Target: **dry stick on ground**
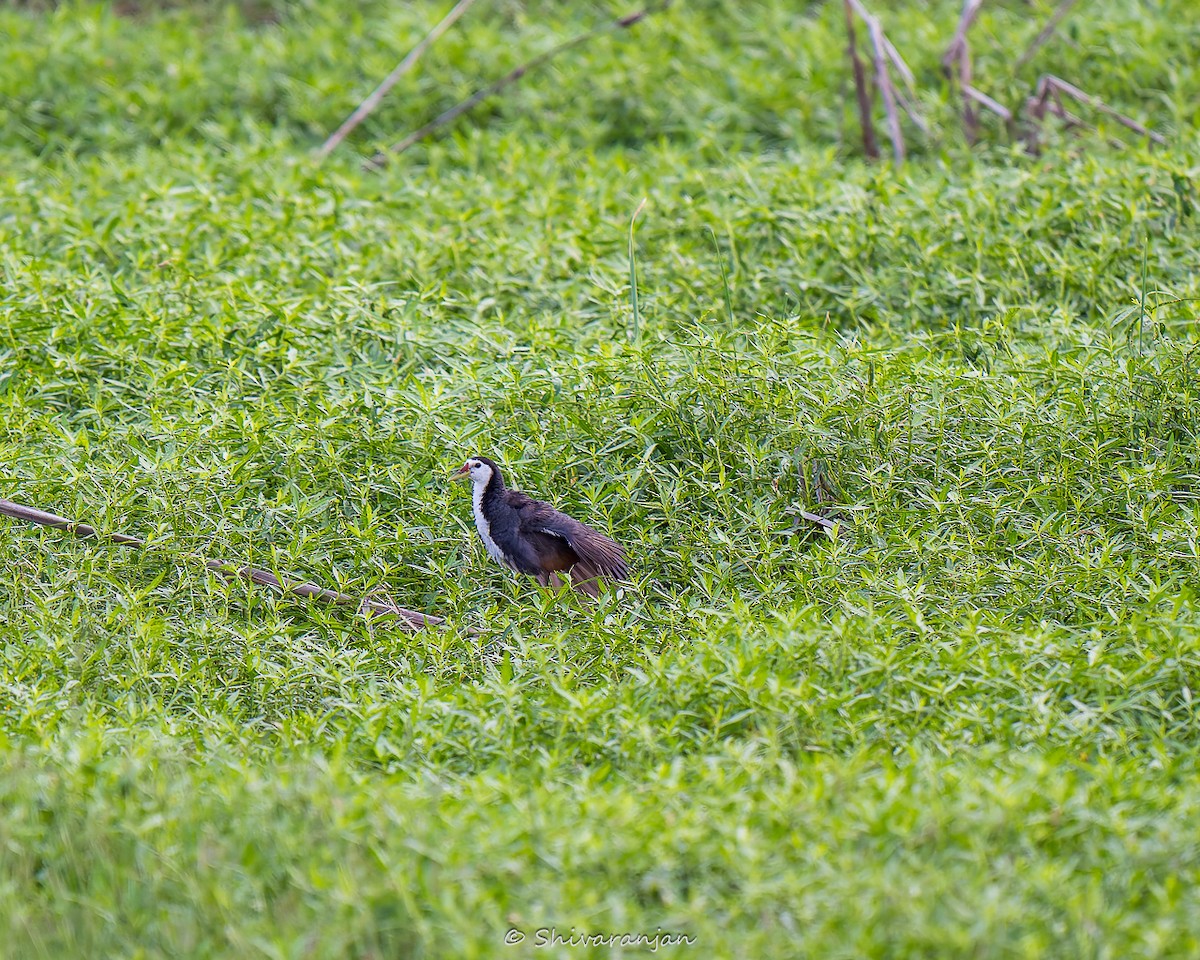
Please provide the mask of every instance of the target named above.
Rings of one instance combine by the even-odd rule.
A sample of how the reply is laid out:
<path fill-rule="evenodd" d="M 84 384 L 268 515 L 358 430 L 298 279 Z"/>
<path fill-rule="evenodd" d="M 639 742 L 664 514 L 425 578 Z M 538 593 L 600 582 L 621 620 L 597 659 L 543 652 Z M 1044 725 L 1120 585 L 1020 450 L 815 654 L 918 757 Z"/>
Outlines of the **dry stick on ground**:
<path fill-rule="evenodd" d="M 854 13 L 851 0 L 844 0 L 845 15 L 848 40 L 848 51 L 853 69 L 863 142 L 864 152 L 869 159 L 878 159 L 880 155 L 877 141 L 871 117 L 871 98 L 868 91 L 865 68 L 857 50 L 856 35 L 853 20 Z"/>
<path fill-rule="evenodd" d="M 883 43 L 887 57 L 901 75 L 910 94 L 916 96 L 915 79 L 911 70 L 892 42 L 884 34 Z"/>
<path fill-rule="evenodd" d="M 1115 110 L 1098 98 L 1085 92 L 1072 84 L 1052 75 L 1043 75 L 1038 83 L 1035 94 L 1026 101 L 1027 112 L 1037 121 L 1043 120 L 1047 112 L 1056 116 L 1072 127 L 1087 127 L 1083 120 L 1066 110 L 1060 96 L 1064 94 L 1083 104 L 1110 116 L 1122 125 L 1157 144 L 1166 145 L 1165 138 Z"/>
<path fill-rule="evenodd" d="M 978 131 L 978 114 L 972 101 L 977 99 L 967 91 L 974 91 L 972 84 L 972 65 L 967 34 L 977 16 L 982 5 L 982 0 L 963 0 L 962 10 L 954 36 L 942 59 L 943 70 L 953 80 L 957 80 L 963 100 L 963 124 L 968 143 L 976 142 Z M 1007 119 L 1011 121 L 1011 112 L 1005 111 L 1008 115 Z"/>
<path fill-rule="evenodd" d="M 1062 0 L 1052 16 L 1030 45 L 1018 59 L 1014 67 L 1014 72 L 1019 71 L 1032 57 L 1037 50 L 1042 46 L 1055 30 L 1061 21 L 1078 0 Z"/>
<path fill-rule="evenodd" d="M 963 0 L 963 6 L 955 33 L 947 49 L 942 58 L 942 65 L 948 74 L 964 55 L 968 57 L 967 72 L 967 78 L 970 79 L 969 50 L 967 39 L 967 34 L 976 19 L 981 8 L 983 0 Z"/>
<path fill-rule="evenodd" d="M 817 505 L 817 509 L 829 510 L 831 505 L 842 497 L 823 461 L 815 459 L 804 458 L 797 468 L 800 494 L 804 501 L 813 502 Z M 838 523 L 830 518 L 809 510 L 798 508 L 789 508 L 788 512 L 822 528 L 832 537 L 838 537 Z M 780 479 L 773 482 L 773 488 L 777 490 Z"/>
<path fill-rule="evenodd" d="M 983 0 L 963 0 L 963 7 L 955 34 L 942 59 L 943 68 L 948 77 L 958 82 L 963 101 L 963 117 L 964 129 L 969 142 L 975 142 L 978 134 L 978 114 L 973 104 L 979 104 L 1001 118 L 1011 133 L 1014 116 L 1013 112 L 990 96 L 973 86 L 972 63 L 967 35 L 981 8 Z"/>
<path fill-rule="evenodd" d="M 375 600 L 357 598 L 302 581 L 283 580 L 267 570 L 248 566 L 241 566 L 188 553 L 189 558 L 199 560 L 211 571 L 227 579 L 241 579 L 286 593 L 330 603 L 355 606 L 366 616 L 397 616 L 409 631 L 444 623 L 443 619 Z M 54 514 L 0 498 L 0 514 L 20 520 L 67 531 L 81 538 L 92 538 L 138 548 L 146 548 L 148 544 L 142 539 L 118 533 L 102 534 L 91 526 L 72 521 Z"/>
<path fill-rule="evenodd" d="M 651 5 L 637 12 L 614 20 L 600 27 L 566 41 L 525 62 L 507 74 L 447 110 L 433 120 L 404 137 L 385 151 L 377 152 L 367 163 L 367 167 L 378 168 L 383 165 L 388 154 L 400 154 L 441 127 L 451 122 L 483 101 L 497 94 L 529 73 L 560 54 L 589 41 L 602 34 L 629 28 L 670 5 L 670 0 Z"/>
<path fill-rule="evenodd" d="M 378 105 L 399 79 L 411 69 L 427 49 L 466 12 L 476 0 L 460 0 L 450 11 L 410 52 L 324 143 L 317 152 L 317 160 L 324 160 Z"/>
<path fill-rule="evenodd" d="M 927 136 L 930 132 L 929 127 L 917 112 L 914 105 L 908 98 L 916 99 L 916 88 L 914 75 L 892 42 L 887 38 L 886 34 L 881 34 L 884 46 L 888 59 L 900 74 L 907 89 L 907 96 L 897 87 L 895 92 L 901 106 L 916 126 Z"/>
<path fill-rule="evenodd" d="M 897 107 L 897 98 L 888 70 L 886 52 L 884 48 L 882 31 L 877 19 L 873 17 L 867 22 L 873 46 L 877 82 L 881 92 L 887 114 L 895 161 L 898 165 L 905 160 L 905 149 Z"/>
<path fill-rule="evenodd" d="M 831 535 L 836 536 L 838 526 L 836 522 L 806 510 L 799 510 L 798 515 L 805 520 L 820 526 Z"/>
<path fill-rule="evenodd" d="M 921 129 L 927 131 L 927 127 L 910 104 L 893 84 L 888 66 L 889 61 L 894 65 L 908 86 L 910 93 L 915 96 L 915 84 L 911 71 L 898 52 L 885 35 L 877 18 L 870 14 L 859 0 L 846 0 L 848 18 L 851 12 L 856 13 L 866 26 L 872 43 L 876 81 L 881 93 L 889 123 L 889 133 L 896 161 L 901 163 L 906 155 L 897 107 L 898 102 Z M 848 19 L 848 28 L 852 30 Z"/>
<path fill-rule="evenodd" d="M 975 87 L 969 85 L 962 88 L 963 95 L 980 104 L 999 116 L 1004 120 L 1006 124 L 1011 124 L 1014 118 L 1012 111 Z"/>

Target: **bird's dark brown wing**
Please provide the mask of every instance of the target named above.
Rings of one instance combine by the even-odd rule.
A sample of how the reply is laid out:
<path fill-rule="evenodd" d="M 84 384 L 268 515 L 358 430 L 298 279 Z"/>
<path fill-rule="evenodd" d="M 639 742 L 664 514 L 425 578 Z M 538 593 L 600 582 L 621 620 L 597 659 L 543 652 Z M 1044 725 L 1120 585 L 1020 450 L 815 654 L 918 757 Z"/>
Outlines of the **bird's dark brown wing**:
<path fill-rule="evenodd" d="M 547 538 L 563 541 L 577 557 L 577 564 L 584 569 L 577 571 L 589 579 L 598 576 L 623 580 L 628 574 L 628 565 L 623 548 L 609 537 L 555 509 L 546 503 L 510 490 L 509 503 L 519 511 L 521 533 L 535 543 L 545 543 Z M 558 552 L 548 549 L 557 558 Z"/>

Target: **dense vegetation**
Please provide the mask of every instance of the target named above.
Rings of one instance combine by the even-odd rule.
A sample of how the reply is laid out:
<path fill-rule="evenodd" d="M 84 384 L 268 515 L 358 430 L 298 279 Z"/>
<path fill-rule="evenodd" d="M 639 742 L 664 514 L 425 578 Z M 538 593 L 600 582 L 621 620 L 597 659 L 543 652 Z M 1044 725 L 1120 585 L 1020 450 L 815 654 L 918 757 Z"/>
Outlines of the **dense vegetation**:
<path fill-rule="evenodd" d="M 1099 132 L 1048 130 L 1045 151 L 1032 158 L 988 120 L 979 147 L 966 147 L 938 64 L 960 4 L 916 2 L 880 12 L 914 69 L 931 134 L 908 129 L 913 156 L 903 169 L 860 161 L 839 4 L 689 3 L 579 49 L 379 172 L 364 172 L 358 156 L 396 139 L 490 77 L 605 16 L 591 5 L 480 3 L 331 161 L 316 167 L 311 151 L 444 10 L 445 4 L 320 4 L 0 8 L 0 80 L 0 495 L 153 541 L 139 552 L 0 520 L 0 940 L 6 957 L 326 957 L 592 955 L 585 947 L 534 948 L 535 931 L 690 935 L 696 944 L 658 948 L 671 957 L 1189 957 L 1200 951 L 1200 602 L 1200 443 L 1197 420 L 1199 26 L 1184 1 L 1089 3 L 1015 76 L 1010 63 L 1052 11 L 1048 3 L 989 3 L 973 33 L 978 85 L 1015 105 L 1043 71 L 1063 76 L 1169 138 L 1154 152 L 1108 120 Z M 492 453 L 523 487 L 612 532 L 630 547 L 639 575 L 620 601 L 591 605 L 542 593 L 488 562 L 473 533 L 468 498 L 444 474 L 473 452 Z M 450 628 L 416 633 L 210 577 L 195 554 L 255 563 L 449 617 Z M 797 527 L 818 465 L 838 490 L 836 540 Z M 645 197 L 634 235 L 640 306 L 630 302 L 629 217 Z"/>

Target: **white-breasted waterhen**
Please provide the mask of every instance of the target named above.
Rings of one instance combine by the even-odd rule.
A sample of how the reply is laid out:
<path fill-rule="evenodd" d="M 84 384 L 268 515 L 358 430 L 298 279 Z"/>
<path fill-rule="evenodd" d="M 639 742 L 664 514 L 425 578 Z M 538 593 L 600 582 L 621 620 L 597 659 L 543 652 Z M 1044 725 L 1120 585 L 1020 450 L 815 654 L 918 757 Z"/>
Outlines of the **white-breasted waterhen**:
<path fill-rule="evenodd" d="M 507 488 L 497 464 L 487 457 L 473 457 L 451 474 L 454 479 L 471 479 L 473 486 L 473 510 L 477 529 L 490 557 L 514 570 L 536 578 L 541 585 L 557 588 L 564 582 L 559 574 L 565 572 L 569 577 L 573 588 L 596 598 L 599 594 L 599 579 L 624 579 L 629 571 L 624 549 L 609 537 L 553 508 L 550 504 L 534 499 L 519 491 Z"/>

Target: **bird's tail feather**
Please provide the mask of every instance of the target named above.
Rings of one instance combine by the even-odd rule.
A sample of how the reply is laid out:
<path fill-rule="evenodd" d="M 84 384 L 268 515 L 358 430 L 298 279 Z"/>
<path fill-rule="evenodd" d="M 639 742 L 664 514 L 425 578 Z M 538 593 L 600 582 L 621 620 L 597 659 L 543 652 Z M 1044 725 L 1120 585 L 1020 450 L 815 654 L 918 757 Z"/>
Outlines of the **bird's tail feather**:
<path fill-rule="evenodd" d="M 583 561 L 572 566 L 569 571 L 573 588 L 578 591 L 594 598 L 599 598 L 599 571 Z"/>

